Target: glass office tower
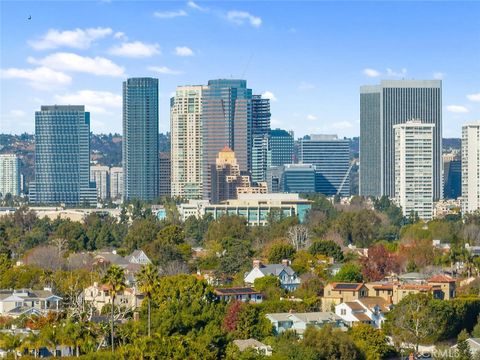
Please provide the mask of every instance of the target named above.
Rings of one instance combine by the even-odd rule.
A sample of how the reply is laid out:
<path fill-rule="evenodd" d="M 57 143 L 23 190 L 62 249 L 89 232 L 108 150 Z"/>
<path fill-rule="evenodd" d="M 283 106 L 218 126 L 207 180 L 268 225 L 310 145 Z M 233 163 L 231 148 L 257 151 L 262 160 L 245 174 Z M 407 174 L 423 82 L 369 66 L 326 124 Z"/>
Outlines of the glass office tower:
<path fill-rule="evenodd" d="M 129 78 L 123 84 L 123 145 L 124 196 L 126 200 L 138 199 L 144 201 L 151 201 L 159 198 L 159 163 L 158 140 L 158 79 L 152 78 Z"/>
<path fill-rule="evenodd" d="M 35 180 L 30 187 L 30 202 L 37 204 L 59 204 L 63 203 L 70 206 L 91 205 L 96 205 L 96 191 L 95 184 L 90 182 L 90 113 L 85 111 L 84 106 L 41 106 L 41 110 L 35 113 Z"/>
<path fill-rule="evenodd" d="M 360 92 L 360 195 L 367 196 L 384 196 L 395 197 L 395 146 L 394 125 L 401 124 L 413 119 L 418 119 L 423 123 L 434 124 L 434 136 L 433 140 L 434 158 L 434 201 L 442 197 L 442 80 L 384 80 L 379 85 L 371 86 L 362 86 Z"/>

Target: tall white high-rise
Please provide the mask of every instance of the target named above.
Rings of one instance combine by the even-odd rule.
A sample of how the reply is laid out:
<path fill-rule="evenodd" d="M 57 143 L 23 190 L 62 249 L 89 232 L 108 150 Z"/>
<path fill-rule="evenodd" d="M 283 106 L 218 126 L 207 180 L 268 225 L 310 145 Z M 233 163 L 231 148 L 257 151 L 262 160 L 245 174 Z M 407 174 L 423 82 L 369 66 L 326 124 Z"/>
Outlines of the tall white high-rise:
<path fill-rule="evenodd" d="M 192 86 L 177 86 L 175 97 L 171 101 L 171 196 L 177 196 L 184 197 L 188 199 L 201 199 L 203 195 L 203 151 L 202 118 L 202 97 L 205 86 L 197 85 Z"/>
<path fill-rule="evenodd" d="M 110 168 L 107 166 L 103 166 L 98 165 L 90 167 L 90 180 L 96 182 L 97 194 L 98 199 L 104 200 L 110 196 L 109 191 L 110 193 L 110 173 L 109 175 Z"/>
<path fill-rule="evenodd" d="M 435 125 L 430 123 L 423 123 L 418 120 L 411 120 L 402 124 L 398 124 L 393 126 L 395 133 L 395 197 L 397 205 L 401 206 L 404 216 L 409 216 L 412 212 L 417 214 L 420 219 L 425 220 L 431 220 L 433 213 L 434 185 L 434 129 Z"/>
<path fill-rule="evenodd" d="M 0 157 L 0 198 L 4 197 L 6 194 L 10 194 L 13 196 L 20 196 L 20 162 L 18 157 L 14 154 L 2 154 Z"/>
<path fill-rule="evenodd" d="M 480 210 L 480 121 L 473 123 L 467 124 L 462 127 L 462 155 L 461 159 L 462 175 L 462 194 L 461 198 L 462 212 L 464 214 Z"/>
<path fill-rule="evenodd" d="M 111 200 L 122 199 L 124 192 L 123 167 L 113 167 L 111 168 L 110 169 L 110 196 Z"/>

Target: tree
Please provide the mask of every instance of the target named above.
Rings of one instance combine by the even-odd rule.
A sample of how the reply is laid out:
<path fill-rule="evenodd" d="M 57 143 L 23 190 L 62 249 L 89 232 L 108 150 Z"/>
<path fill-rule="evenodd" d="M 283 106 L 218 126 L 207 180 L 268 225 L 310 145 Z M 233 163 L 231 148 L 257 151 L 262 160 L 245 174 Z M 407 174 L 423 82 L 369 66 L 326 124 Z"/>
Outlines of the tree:
<path fill-rule="evenodd" d="M 112 354 L 114 351 L 114 318 L 115 298 L 117 294 L 125 289 L 125 275 L 123 269 L 116 265 L 111 265 L 108 269 L 102 280 L 103 283 L 109 286 L 110 291 L 111 305 L 111 342 Z"/>
<path fill-rule="evenodd" d="M 360 258 L 360 263 L 362 267 L 362 271 L 363 277 L 371 281 L 377 281 L 381 280 L 392 272 L 398 272 L 400 268 L 398 261 L 395 255 L 390 253 L 383 245 L 376 245 L 368 248 L 368 257 Z"/>
<path fill-rule="evenodd" d="M 272 244 L 268 251 L 268 259 L 269 263 L 277 264 L 282 262 L 281 261 L 285 259 L 292 260 L 294 256 L 296 251 L 294 247 L 287 243 L 281 242 Z"/>
<path fill-rule="evenodd" d="M 480 338 L 480 314 L 477 318 L 477 322 L 472 331 L 472 337 L 476 338 Z"/>
<path fill-rule="evenodd" d="M 442 328 L 442 323 L 448 320 L 435 315 L 435 312 L 430 303 L 431 297 L 426 294 L 421 293 L 409 295 L 400 301 L 394 309 L 388 313 L 387 317 L 388 321 L 388 328 L 395 341 L 400 344 L 406 342 L 415 346 L 415 351 L 418 352 L 418 345 L 424 343 L 438 335 Z"/>
<path fill-rule="evenodd" d="M 5 349 L 8 352 L 13 352 L 15 360 L 16 359 L 18 358 L 18 352 L 21 348 L 23 343 L 22 340 L 19 335 L 17 335 L 9 333 L 3 333 L 1 336 L 0 341 L 1 347 Z"/>
<path fill-rule="evenodd" d="M 137 283 L 140 290 L 145 296 L 147 300 L 148 322 L 148 336 L 151 337 L 151 300 L 154 289 L 158 284 L 159 276 L 157 268 L 152 264 L 147 264 L 142 267 L 137 275 Z"/>
<path fill-rule="evenodd" d="M 387 339 L 385 335 L 382 330 L 376 329 L 371 326 L 366 324 L 361 323 L 351 328 L 350 334 L 355 343 L 365 354 L 367 360 L 383 360 L 390 350 Z"/>
<path fill-rule="evenodd" d="M 457 338 L 457 348 L 456 359 L 459 360 L 470 360 L 472 359 L 472 355 L 471 350 L 469 344 L 467 340 L 469 337 L 468 333 L 464 328 L 459 334 Z"/>
<path fill-rule="evenodd" d="M 333 257 L 336 262 L 341 262 L 344 258 L 342 250 L 340 246 L 334 242 L 330 240 L 315 240 L 309 248 L 309 252 L 313 255 L 317 255 L 319 254 L 324 255 L 329 257 Z"/>
<path fill-rule="evenodd" d="M 344 265 L 343 265 L 339 271 L 334 277 L 333 280 L 337 282 L 349 282 L 358 283 L 363 281 L 363 278 L 360 266 L 354 263 L 348 263 Z"/>
<path fill-rule="evenodd" d="M 314 350 L 317 355 L 316 355 L 315 359 L 335 360 L 345 360 L 360 359 L 362 358 L 361 353 L 354 343 L 347 334 L 337 329 L 333 329 L 330 325 L 326 325 L 319 329 L 312 327 L 308 327 L 304 333 L 304 337 L 302 343 L 305 346 Z"/>
<path fill-rule="evenodd" d="M 308 243 L 309 239 L 309 232 L 307 227 L 303 225 L 294 225 L 289 228 L 287 232 L 287 237 L 295 249 L 297 251 L 306 247 Z"/>

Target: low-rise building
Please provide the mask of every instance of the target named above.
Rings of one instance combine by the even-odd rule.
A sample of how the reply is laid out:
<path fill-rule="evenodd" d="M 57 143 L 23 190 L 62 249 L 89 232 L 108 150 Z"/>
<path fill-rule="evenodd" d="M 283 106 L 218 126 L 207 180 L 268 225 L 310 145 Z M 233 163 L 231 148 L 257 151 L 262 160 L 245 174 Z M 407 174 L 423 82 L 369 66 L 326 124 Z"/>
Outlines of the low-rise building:
<path fill-rule="evenodd" d="M 255 349 L 258 353 L 258 354 L 266 356 L 271 356 L 272 354 L 272 347 L 252 338 L 244 340 L 234 340 L 233 343 L 237 346 L 240 351 L 241 352 L 242 352 L 250 348 L 251 348 Z"/>
<path fill-rule="evenodd" d="M 385 320 L 385 313 L 391 310 L 391 304 L 382 297 L 363 297 L 365 298 L 358 299 L 354 301 L 346 302 L 336 305 L 335 310 L 336 315 L 340 316 L 345 323 L 350 327 L 357 323 L 363 323 L 368 324 L 376 328 L 381 328 L 383 323 Z"/>
<path fill-rule="evenodd" d="M 289 312 L 287 313 L 272 313 L 266 314 L 267 319 L 273 324 L 275 334 L 280 334 L 285 331 L 289 330 L 294 331 L 301 336 L 309 325 L 320 328 L 327 324 L 331 325 L 336 328 L 344 329 L 345 325 L 341 317 L 332 312 L 323 312 L 295 313 Z"/>
<path fill-rule="evenodd" d="M 91 304 L 98 312 L 100 314 L 104 306 L 112 303 L 111 290 L 111 286 L 104 284 L 99 284 L 95 281 L 94 284 L 84 289 L 83 294 L 83 300 Z M 141 306 L 144 297 L 143 293 L 139 292 L 135 287 L 131 288 L 127 288 L 115 295 L 115 305 L 124 308 L 133 310 Z"/>
<path fill-rule="evenodd" d="M 263 295 L 259 292 L 250 287 L 232 287 L 230 288 L 215 288 L 214 292 L 219 300 L 228 302 L 233 301 L 238 301 L 256 303 L 261 303 L 263 300 Z"/>
<path fill-rule="evenodd" d="M 51 312 L 58 312 L 61 308 L 61 304 L 62 298 L 54 294 L 50 288 L 45 288 L 42 290 L 22 289 L 14 290 L 0 290 L 0 316 L 18 317 L 22 315 L 36 315 L 43 316 Z"/>
<path fill-rule="evenodd" d="M 283 260 L 281 264 L 270 264 L 264 265 L 258 260 L 253 260 L 253 267 L 251 271 L 247 273 L 243 281 L 248 284 L 254 284 L 254 280 L 265 276 L 274 276 L 278 278 L 280 282 L 282 288 L 288 291 L 293 291 L 300 286 L 301 280 L 294 270 L 291 268 L 288 260 Z"/>
<path fill-rule="evenodd" d="M 351 302 L 359 299 L 368 296 L 369 291 L 367 287 L 364 283 L 348 283 L 334 282 L 326 285 L 324 289 L 324 296 L 322 299 L 322 311 L 329 311 L 333 310 L 334 306 L 344 302 Z"/>

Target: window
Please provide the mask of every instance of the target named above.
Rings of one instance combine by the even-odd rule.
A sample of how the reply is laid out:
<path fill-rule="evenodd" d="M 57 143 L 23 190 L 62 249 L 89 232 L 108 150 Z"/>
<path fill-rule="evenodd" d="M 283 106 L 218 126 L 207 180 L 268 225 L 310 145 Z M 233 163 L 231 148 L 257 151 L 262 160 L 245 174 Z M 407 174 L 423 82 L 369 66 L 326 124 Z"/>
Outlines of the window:
<path fill-rule="evenodd" d="M 341 315 L 346 315 L 346 309 L 341 309 Z"/>

